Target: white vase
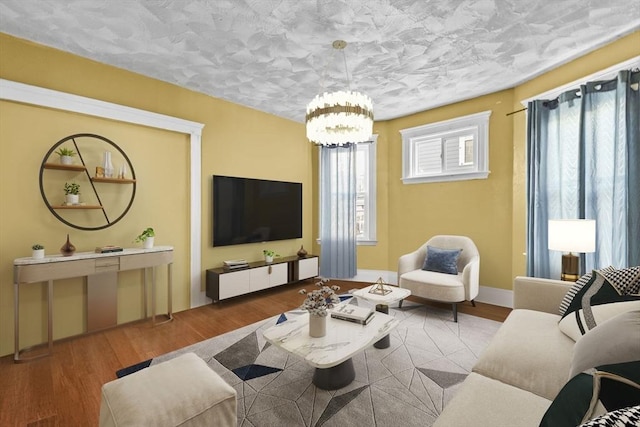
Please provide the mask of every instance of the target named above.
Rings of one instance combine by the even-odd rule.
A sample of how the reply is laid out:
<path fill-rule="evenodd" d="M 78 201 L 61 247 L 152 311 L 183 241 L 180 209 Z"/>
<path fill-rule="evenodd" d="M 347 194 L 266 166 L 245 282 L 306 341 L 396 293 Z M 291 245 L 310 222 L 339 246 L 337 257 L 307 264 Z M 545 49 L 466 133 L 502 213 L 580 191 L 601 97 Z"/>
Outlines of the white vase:
<path fill-rule="evenodd" d="M 312 337 L 325 337 L 326 333 L 327 316 L 320 316 L 315 314 L 309 313 L 309 335 Z"/>
<path fill-rule="evenodd" d="M 79 195 L 77 194 L 67 194 L 65 197 L 67 205 L 75 205 L 79 204 Z"/>
<path fill-rule="evenodd" d="M 66 165 L 70 165 L 73 163 L 73 159 L 72 156 L 60 156 L 60 160 L 61 164 Z"/>
<path fill-rule="evenodd" d="M 265 262 L 268 263 L 272 263 L 273 261 L 273 256 L 271 256 L 265 255 Z"/>
<path fill-rule="evenodd" d="M 112 178 L 113 176 L 114 169 L 111 158 L 111 153 L 107 151 L 104 154 L 104 156 L 103 165 L 105 178 Z"/>
<path fill-rule="evenodd" d="M 147 237 L 143 242 L 143 248 L 145 249 L 149 249 L 153 248 L 154 244 L 154 237 Z"/>
<path fill-rule="evenodd" d="M 43 249 L 35 249 L 37 250 L 32 250 L 32 258 L 35 259 L 43 259 L 45 255 L 45 250 Z"/>

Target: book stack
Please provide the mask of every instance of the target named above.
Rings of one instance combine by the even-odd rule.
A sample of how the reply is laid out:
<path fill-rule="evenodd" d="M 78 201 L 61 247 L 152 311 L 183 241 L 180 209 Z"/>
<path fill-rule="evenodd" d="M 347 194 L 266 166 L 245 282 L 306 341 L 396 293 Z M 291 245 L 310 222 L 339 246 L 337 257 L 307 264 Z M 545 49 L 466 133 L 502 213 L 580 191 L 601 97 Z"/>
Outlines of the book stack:
<path fill-rule="evenodd" d="M 246 260 L 242 259 L 237 259 L 239 260 L 228 260 L 223 263 L 225 268 L 232 269 L 246 267 L 248 267 L 248 263 Z"/>
<path fill-rule="evenodd" d="M 370 308 L 366 308 L 357 306 L 350 304 L 344 304 L 338 306 L 331 311 L 331 317 L 335 319 L 343 320 L 364 325 L 368 324 L 374 316 L 374 311 Z"/>

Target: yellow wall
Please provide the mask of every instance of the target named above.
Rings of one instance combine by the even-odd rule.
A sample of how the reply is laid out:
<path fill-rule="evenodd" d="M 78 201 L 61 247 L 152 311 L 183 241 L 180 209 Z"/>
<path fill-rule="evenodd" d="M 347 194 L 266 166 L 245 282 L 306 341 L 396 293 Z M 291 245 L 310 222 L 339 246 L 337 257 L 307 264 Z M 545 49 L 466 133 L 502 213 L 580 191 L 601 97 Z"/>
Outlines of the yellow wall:
<path fill-rule="evenodd" d="M 90 251 L 97 245 L 112 244 L 130 247 L 134 238 L 144 227 L 153 226 L 157 232 L 156 244 L 175 246 L 173 306 L 175 312 L 189 308 L 190 281 L 189 268 L 189 147 L 186 135 L 0 100 L 0 189 L 2 202 L 0 206 L 0 356 L 13 352 L 13 292 L 12 261 L 16 258 L 30 256 L 32 243 L 43 243 L 48 253 L 58 253 L 68 232 L 78 251 Z M 311 145 L 307 142 L 302 124 L 260 112 L 159 81 L 9 36 L 0 33 L 0 78 L 70 93 L 199 122 L 205 125 L 202 136 L 202 222 L 202 269 L 220 266 L 225 259 L 245 258 L 251 261 L 261 259 L 264 245 L 252 244 L 221 248 L 211 247 L 211 174 L 223 174 L 303 182 L 303 239 L 275 242 L 267 246 L 282 254 L 294 254 L 302 244 L 311 248 L 312 234 L 312 184 Z M 64 225 L 48 211 L 39 193 L 38 176 L 41 161 L 49 148 L 63 137 L 80 132 L 96 133 L 111 139 L 127 153 L 136 170 L 138 182 L 136 199 L 130 211 L 120 222 L 102 231 L 81 231 Z M 84 282 L 79 279 L 55 282 L 54 339 L 82 333 L 85 314 L 83 310 Z M 46 318 L 44 286 L 36 284 L 21 287 L 21 345 L 26 346 L 46 340 Z M 140 288 L 141 272 L 129 272 L 120 275 L 118 320 L 122 322 L 137 319 L 141 313 Z"/>
<path fill-rule="evenodd" d="M 158 232 L 157 243 L 175 245 L 174 311 L 189 308 L 189 262 L 188 143 L 183 135 L 8 102 L 0 102 L 0 194 L 0 355 L 13 352 L 13 310 L 12 259 L 30 255 L 30 245 L 41 241 L 50 253 L 58 250 L 68 231 L 80 252 L 106 243 L 130 246 L 133 238 L 146 226 L 154 226 Z M 358 247 L 358 269 L 396 270 L 398 256 L 416 248 L 433 234 L 446 233 L 466 234 L 473 238 L 482 253 L 481 285 L 510 290 L 513 276 L 524 273 L 524 227 L 525 115 L 521 113 L 506 117 L 508 113 L 521 107 L 518 101 L 640 54 L 640 32 L 635 33 L 515 88 L 405 117 L 375 124 L 374 132 L 378 134 L 377 207 L 378 246 Z M 303 125 L 29 42 L 0 34 L 0 77 L 7 79 L 178 117 L 205 124 L 202 137 L 202 269 L 219 266 L 223 260 L 235 258 L 260 259 L 264 243 L 218 248 L 211 247 L 211 174 L 225 174 L 302 182 L 304 191 L 304 238 L 267 245 L 281 254 L 294 254 L 301 244 L 317 253 L 318 208 L 317 201 L 317 151 L 305 138 Z M 139 178 L 138 194 L 131 212 L 119 223 L 100 232 L 81 232 L 65 226 L 50 214 L 38 194 L 38 168 L 47 149 L 64 136 L 79 132 L 101 133 L 123 147 L 132 160 Z M 458 182 L 405 185 L 401 182 L 401 138 L 398 130 L 491 109 L 489 179 Z M 56 338 L 81 333 L 83 282 L 71 280 L 56 285 Z M 42 286 L 34 285 L 24 291 L 21 343 L 27 345 L 44 341 L 44 297 Z M 139 274 L 131 272 L 122 276 L 120 321 L 132 320 L 141 312 L 137 299 Z"/>

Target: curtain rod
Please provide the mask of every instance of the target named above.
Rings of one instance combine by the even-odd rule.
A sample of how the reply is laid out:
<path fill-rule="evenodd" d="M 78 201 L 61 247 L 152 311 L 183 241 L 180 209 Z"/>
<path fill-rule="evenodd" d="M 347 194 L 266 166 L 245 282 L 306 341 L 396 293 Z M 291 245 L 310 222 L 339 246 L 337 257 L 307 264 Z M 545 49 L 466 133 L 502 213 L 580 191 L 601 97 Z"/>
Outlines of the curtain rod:
<path fill-rule="evenodd" d="M 523 108 L 519 110 L 514 111 L 506 114 L 506 116 L 509 116 L 520 112 L 525 111 L 527 110 L 526 106 L 525 108 Z"/>

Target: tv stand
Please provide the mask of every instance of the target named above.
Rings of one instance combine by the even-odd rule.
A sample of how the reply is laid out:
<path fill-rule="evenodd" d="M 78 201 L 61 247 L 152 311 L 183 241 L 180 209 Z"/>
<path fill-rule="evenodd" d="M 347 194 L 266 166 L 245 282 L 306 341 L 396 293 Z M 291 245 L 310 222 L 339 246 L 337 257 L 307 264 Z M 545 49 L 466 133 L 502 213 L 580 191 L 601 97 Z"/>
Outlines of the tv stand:
<path fill-rule="evenodd" d="M 318 276 L 319 270 L 318 256 L 309 255 L 303 258 L 295 256 L 275 258 L 273 262 L 269 263 L 262 261 L 250 263 L 245 267 L 231 269 L 222 267 L 206 270 L 206 295 L 216 303 L 222 300 L 294 282 Z"/>

